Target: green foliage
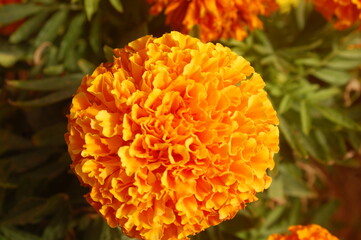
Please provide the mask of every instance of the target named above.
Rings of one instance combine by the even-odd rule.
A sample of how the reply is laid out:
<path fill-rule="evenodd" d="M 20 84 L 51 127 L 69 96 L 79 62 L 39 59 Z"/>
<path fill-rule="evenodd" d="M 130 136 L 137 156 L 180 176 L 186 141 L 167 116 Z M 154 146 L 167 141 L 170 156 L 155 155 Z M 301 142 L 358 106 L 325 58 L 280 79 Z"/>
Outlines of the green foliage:
<path fill-rule="evenodd" d="M 112 48 L 122 47 L 130 41 L 147 34 L 159 35 L 169 30 L 164 24 L 164 16 L 152 17 L 148 15 L 148 6 L 141 0 L 30 0 L 25 3 L 0 7 L 0 26 L 25 18 L 25 22 L 8 37 L 0 37 L 0 220 L 0 239 L 11 240 L 43 239 L 50 240 L 64 239 L 129 240 L 119 229 L 110 229 L 83 197 L 87 190 L 79 186 L 79 182 L 69 170 L 70 161 L 63 135 L 66 131 L 66 121 L 71 97 L 76 91 L 84 74 L 90 74 L 99 63 L 112 60 Z M 270 174 L 274 181 L 268 190 L 258 196 L 260 200 L 249 205 L 232 219 L 196 235 L 191 239 L 230 240 L 265 240 L 269 234 L 284 232 L 289 225 L 315 223 L 328 227 L 333 232 L 344 229 L 347 225 L 354 227 L 349 234 L 355 240 L 360 228 L 360 217 L 354 221 L 336 218 L 335 213 L 343 210 L 343 199 L 333 193 L 343 191 L 330 183 L 332 176 L 345 174 L 337 171 L 341 167 L 350 170 L 360 170 L 361 122 L 361 68 L 361 49 L 350 46 L 361 43 L 361 33 L 353 30 L 336 31 L 305 1 L 300 1 L 300 5 L 289 13 L 278 13 L 264 19 L 264 31 L 255 31 L 242 42 L 231 39 L 221 41 L 235 52 L 249 60 L 266 82 L 266 88 L 280 119 L 280 153 L 275 157 L 276 167 Z M 199 27 L 195 26 L 190 33 L 194 36 L 199 36 Z"/>

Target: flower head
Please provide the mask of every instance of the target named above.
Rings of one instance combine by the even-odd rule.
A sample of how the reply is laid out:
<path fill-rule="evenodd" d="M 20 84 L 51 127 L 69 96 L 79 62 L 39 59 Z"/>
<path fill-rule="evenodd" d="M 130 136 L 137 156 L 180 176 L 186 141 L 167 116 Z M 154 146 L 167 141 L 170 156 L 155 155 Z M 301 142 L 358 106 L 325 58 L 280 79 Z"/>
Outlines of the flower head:
<path fill-rule="evenodd" d="M 268 240 L 338 240 L 338 238 L 329 233 L 328 230 L 325 229 L 320 226 L 315 224 L 310 224 L 312 225 L 304 225 L 306 226 L 300 225 L 291 226 L 287 229 L 292 233 L 289 235 L 285 234 L 281 235 L 277 234 L 274 234 L 268 237 Z"/>
<path fill-rule="evenodd" d="M 312 0 L 317 10 L 323 14 L 329 21 L 336 19 L 333 25 L 336 29 L 341 30 L 346 29 L 352 26 L 358 22 L 359 24 L 359 29 L 361 29 L 361 23 L 360 25 L 361 15 L 361 0 Z"/>
<path fill-rule="evenodd" d="M 0 35 L 4 35 L 7 36 L 12 34 L 23 22 L 23 20 L 21 20 L 16 22 L 3 26 L 2 27 L 0 23 Z M 2 5 L 6 5 L 11 4 L 20 3 L 24 0 L 0 0 L 0 9 Z"/>
<path fill-rule="evenodd" d="M 114 62 L 100 65 L 91 76 L 85 76 L 72 101 L 66 138 L 73 163 L 72 167 L 82 183 L 90 187 L 91 191 L 86 197 L 89 202 L 106 220 L 111 227 L 120 226 L 130 236 L 142 239 L 184 239 L 210 226 L 231 218 L 248 203 L 257 200 L 255 193 L 263 191 L 272 181 L 265 171 L 274 167 L 273 154 L 278 151 L 278 118 L 263 88 L 265 83 L 246 60 L 220 44 L 204 43 L 197 39 L 177 32 L 172 32 L 157 38 L 146 36 L 132 42 L 122 49 L 115 49 Z"/>
<path fill-rule="evenodd" d="M 200 29 L 200 38 L 204 41 L 217 40 L 221 38 L 234 38 L 238 40 L 242 40 L 247 36 L 247 32 L 256 29 L 260 29 L 264 26 L 258 16 L 267 16 L 278 8 L 277 4 L 275 0 L 189 0 L 147 0 L 152 6 L 151 13 L 156 15 L 163 11 L 167 16 L 166 23 L 171 26 L 174 30 L 178 30 L 184 33 L 189 33 L 194 26 L 198 25 Z"/>

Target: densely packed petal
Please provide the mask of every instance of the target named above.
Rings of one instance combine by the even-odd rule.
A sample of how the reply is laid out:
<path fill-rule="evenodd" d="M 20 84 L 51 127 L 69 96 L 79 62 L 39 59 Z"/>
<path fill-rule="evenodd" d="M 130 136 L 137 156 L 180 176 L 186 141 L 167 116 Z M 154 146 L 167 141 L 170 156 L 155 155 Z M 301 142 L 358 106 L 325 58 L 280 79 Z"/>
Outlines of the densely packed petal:
<path fill-rule="evenodd" d="M 336 29 L 341 30 L 346 29 L 358 23 L 359 25 L 359 29 L 361 29 L 361 23 L 360 25 L 361 17 L 361 0 L 312 0 L 317 10 L 323 14 L 329 21 L 335 20 L 334 24 L 333 24 Z"/>
<path fill-rule="evenodd" d="M 300 225 L 291 226 L 287 229 L 290 231 L 290 235 L 286 234 L 281 235 L 277 234 L 270 235 L 267 240 L 338 240 L 338 238 L 334 236 L 326 229 L 320 226 L 315 224 L 310 224 L 312 225 L 304 225 L 306 226 Z"/>
<path fill-rule="evenodd" d="M 267 16 L 278 8 L 277 4 L 275 0 L 147 0 L 151 6 L 151 13 L 156 15 L 163 11 L 167 17 L 166 23 L 174 29 L 188 34 L 192 28 L 198 25 L 200 29 L 200 38 L 204 41 L 216 40 L 222 38 L 234 38 L 238 40 L 244 39 L 249 31 L 256 29 L 260 29 L 264 26 L 258 16 Z"/>
<path fill-rule="evenodd" d="M 66 138 L 72 161 L 72 168 L 82 183 L 92 189 L 86 197 L 89 202 L 106 220 L 111 227 L 120 226 L 129 236 L 141 239 L 182 239 L 231 218 L 248 203 L 257 200 L 255 194 L 262 191 L 270 185 L 271 179 L 265 171 L 274 167 L 273 155 L 278 151 L 278 119 L 264 89 L 265 83 L 246 60 L 220 44 L 206 43 L 176 31 L 157 38 L 146 36 L 130 43 L 124 49 L 114 49 L 114 62 L 102 64 L 89 76 L 85 76 L 72 101 Z"/>

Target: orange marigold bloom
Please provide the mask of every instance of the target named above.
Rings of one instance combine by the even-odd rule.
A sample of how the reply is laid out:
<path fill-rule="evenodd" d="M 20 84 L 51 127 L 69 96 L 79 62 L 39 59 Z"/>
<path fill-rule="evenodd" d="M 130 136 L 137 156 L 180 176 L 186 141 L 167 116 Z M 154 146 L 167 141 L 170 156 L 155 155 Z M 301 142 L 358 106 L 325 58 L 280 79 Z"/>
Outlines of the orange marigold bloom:
<path fill-rule="evenodd" d="M 232 217 L 248 203 L 257 200 L 255 194 L 269 187 L 271 180 L 265 171 L 274 167 L 273 154 L 278 151 L 278 118 L 263 88 L 265 83 L 246 60 L 220 44 L 204 43 L 197 39 L 173 31 L 158 38 L 146 36 L 132 42 L 122 49 L 114 49 L 114 62 L 100 65 L 91 76 L 85 76 L 72 101 L 66 138 L 73 163 L 72 167 L 82 183 L 90 187 L 91 191 L 86 197 L 89 202 L 106 220 L 111 227 L 121 226 L 124 232 L 132 237 L 152 240 L 185 239 L 189 236 Z"/>
<path fill-rule="evenodd" d="M 203 41 L 217 40 L 221 38 L 234 38 L 238 40 L 244 39 L 247 35 L 247 30 L 251 31 L 255 29 L 260 29 L 264 26 L 259 18 L 259 15 L 267 16 L 272 12 L 277 10 L 278 6 L 275 0 L 147 0 L 152 6 L 150 12 L 155 15 L 159 14 L 163 9 L 167 16 L 166 23 L 176 30 L 187 33 L 197 24 L 200 28 L 200 36 Z"/>
<path fill-rule="evenodd" d="M 23 20 L 21 20 L 16 22 L 15 22 L 5 26 L 1 26 L 0 29 L 0 35 L 4 35 L 7 36 L 12 34 L 23 22 Z M 24 0 L 0 0 L 0 9 L 2 5 L 12 4 L 19 3 L 20 3 Z"/>
<path fill-rule="evenodd" d="M 305 225 L 307 226 L 299 225 L 291 226 L 287 229 L 292 233 L 289 235 L 285 234 L 281 235 L 277 234 L 270 235 L 267 240 L 338 240 L 338 238 L 329 233 L 327 229 L 325 229 L 320 226 L 315 224 L 310 224 L 312 225 Z"/>
<path fill-rule="evenodd" d="M 312 0 L 317 10 L 320 12 L 330 21 L 335 19 L 336 20 L 333 25 L 336 29 L 341 30 L 348 28 L 352 26 L 356 23 L 360 23 L 361 17 L 361 0 Z M 358 28 L 361 29 L 361 23 Z"/>

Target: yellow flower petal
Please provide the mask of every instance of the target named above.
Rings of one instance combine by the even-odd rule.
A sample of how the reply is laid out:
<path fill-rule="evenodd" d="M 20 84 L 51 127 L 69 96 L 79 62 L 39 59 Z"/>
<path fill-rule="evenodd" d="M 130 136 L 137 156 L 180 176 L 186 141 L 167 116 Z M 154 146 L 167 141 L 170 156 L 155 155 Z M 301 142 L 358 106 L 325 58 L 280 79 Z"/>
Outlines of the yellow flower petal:
<path fill-rule="evenodd" d="M 278 119 L 264 89 L 265 83 L 246 60 L 219 44 L 205 43 L 175 31 L 158 38 L 147 36 L 130 43 L 124 49 L 114 49 L 115 57 L 113 63 L 102 64 L 89 76 L 85 76 L 73 100 L 69 116 L 68 132 L 65 136 L 72 162 L 72 168 L 83 184 L 92 188 L 86 197 L 89 203 L 101 214 L 111 227 L 120 226 L 128 236 L 146 240 L 188 239 L 187 237 L 232 217 L 248 203 L 258 200 L 255 194 L 269 187 L 271 180 L 266 171 L 274 167 L 273 155 L 278 151 Z M 216 9 L 213 1 L 202 14 Z"/>

